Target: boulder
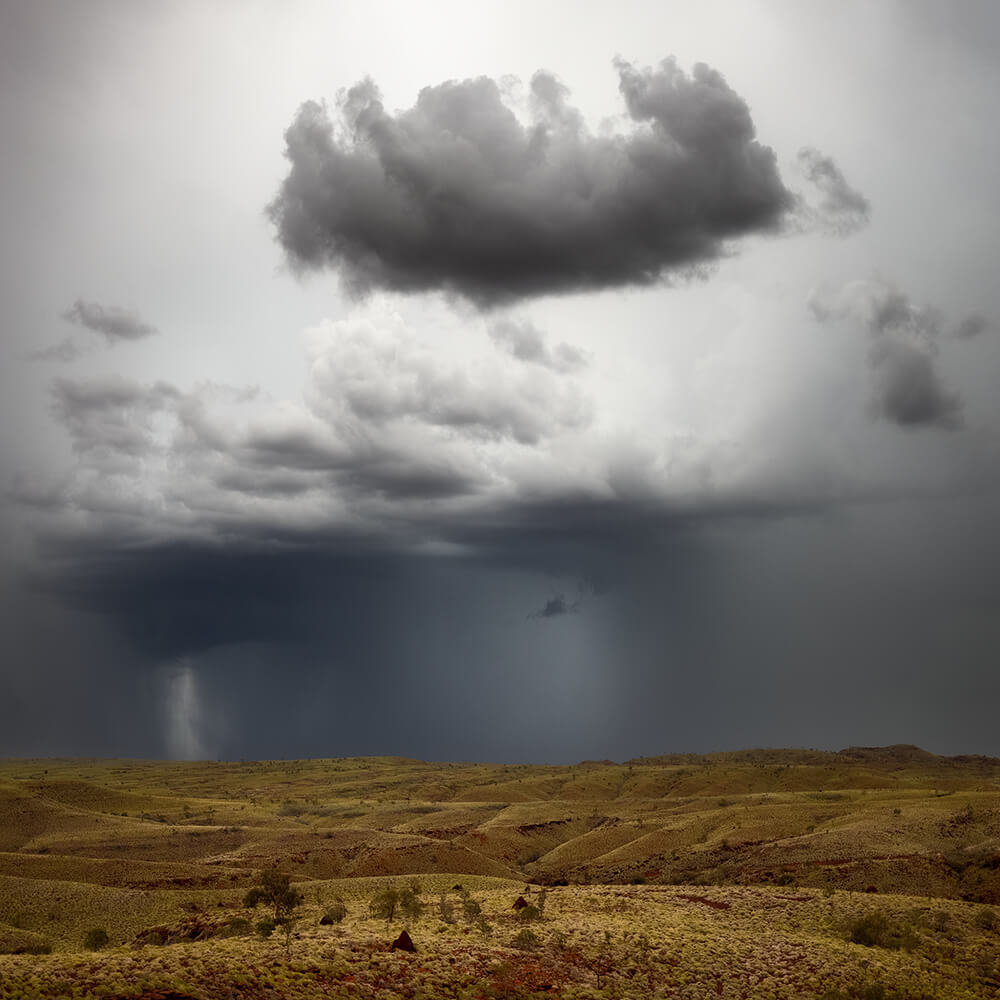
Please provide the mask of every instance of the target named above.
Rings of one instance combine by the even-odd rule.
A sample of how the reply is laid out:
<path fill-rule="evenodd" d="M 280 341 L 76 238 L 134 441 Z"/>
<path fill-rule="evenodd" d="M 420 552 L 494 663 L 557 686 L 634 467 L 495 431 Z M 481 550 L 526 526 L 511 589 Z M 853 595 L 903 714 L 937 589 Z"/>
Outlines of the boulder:
<path fill-rule="evenodd" d="M 392 943 L 390 950 L 400 950 L 410 952 L 415 952 L 415 947 L 407 931 L 404 929 Z"/>

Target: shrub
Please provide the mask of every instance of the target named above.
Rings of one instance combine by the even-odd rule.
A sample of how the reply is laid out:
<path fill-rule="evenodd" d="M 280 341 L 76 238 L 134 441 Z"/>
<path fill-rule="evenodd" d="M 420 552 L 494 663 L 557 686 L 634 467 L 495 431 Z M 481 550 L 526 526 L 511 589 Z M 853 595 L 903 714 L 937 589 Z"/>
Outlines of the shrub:
<path fill-rule="evenodd" d="M 226 936 L 244 936 L 250 934 L 253 928 L 249 920 L 242 917 L 234 917 L 229 920 L 224 932 Z"/>
<path fill-rule="evenodd" d="M 474 923 L 481 917 L 481 905 L 471 895 L 466 892 L 463 896 L 462 901 L 463 915 L 467 923 Z"/>
<path fill-rule="evenodd" d="M 424 905 L 420 897 L 420 882 L 414 879 L 410 885 L 406 886 L 399 892 L 398 903 L 400 911 L 407 920 L 418 920 L 424 909 Z"/>
<path fill-rule="evenodd" d="M 32 932 L 12 929 L 10 930 L 0 930 L 0 954 L 31 955 L 49 954 L 52 949 L 51 944 L 42 936 Z"/>
<path fill-rule="evenodd" d="M 100 950 L 107 946 L 109 942 L 109 938 L 107 932 L 104 928 L 93 928 L 87 932 L 84 938 L 84 947 L 88 950 L 95 951 Z"/>
<path fill-rule="evenodd" d="M 539 940 L 536 934 L 528 928 L 524 928 L 511 940 L 511 946 L 520 950 L 533 950 L 538 947 Z"/>
<path fill-rule="evenodd" d="M 849 939 L 854 943 L 869 947 L 881 947 L 889 949 L 912 948 L 915 944 L 915 938 L 910 928 L 894 924 L 882 912 L 871 912 L 856 920 L 849 926 Z"/>
<path fill-rule="evenodd" d="M 539 919 L 540 915 L 539 909 L 531 903 L 519 909 L 517 913 L 517 919 L 522 922 L 530 922 Z"/>
<path fill-rule="evenodd" d="M 325 909 L 322 917 L 321 922 L 325 924 L 338 924 L 342 922 L 347 915 L 347 908 L 342 898 L 338 897 L 334 902 Z"/>
<path fill-rule="evenodd" d="M 442 921 L 447 924 L 455 924 L 454 905 L 443 892 L 439 897 L 438 904 L 439 916 Z"/>
<path fill-rule="evenodd" d="M 255 932 L 262 938 L 269 938 L 273 933 L 276 927 L 275 922 L 269 919 L 259 921 L 255 925 Z"/>
<path fill-rule="evenodd" d="M 44 942 L 37 942 L 26 945 L 17 953 L 31 955 L 43 955 L 50 954 L 52 950 L 51 944 Z"/>
<path fill-rule="evenodd" d="M 982 930 L 989 931 L 996 929 L 998 921 L 994 910 L 987 906 L 985 906 L 977 912 L 975 919 L 976 926 Z"/>

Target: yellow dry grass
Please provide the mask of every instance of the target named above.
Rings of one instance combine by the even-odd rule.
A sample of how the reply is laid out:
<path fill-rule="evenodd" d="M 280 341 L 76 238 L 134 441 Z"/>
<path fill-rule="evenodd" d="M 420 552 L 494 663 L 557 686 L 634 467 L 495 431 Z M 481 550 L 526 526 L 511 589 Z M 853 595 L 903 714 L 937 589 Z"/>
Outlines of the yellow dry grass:
<path fill-rule="evenodd" d="M 997 986 L 997 934 L 982 916 L 983 906 L 1000 904 L 1000 761 L 935 758 L 909 747 L 837 753 L 766 751 L 555 767 L 428 763 L 400 758 L 258 762 L 0 761 L 0 952 L 53 950 L 51 955 L 0 955 L 0 997 L 140 996 L 133 983 L 206 1000 L 222 982 L 248 996 L 402 996 L 478 998 L 559 994 L 578 997 L 715 996 L 861 996 L 868 982 L 911 996 L 988 996 Z M 273 865 L 290 874 L 306 897 L 290 952 L 254 937 L 218 938 L 133 952 L 136 935 L 151 926 L 216 928 L 252 914 L 242 910 L 243 895 L 260 870 Z M 367 902 L 378 887 L 419 874 L 428 911 L 413 929 L 419 958 L 384 952 L 392 929 L 367 917 Z M 909 949 L 867 948 L 847 941 L 849 924 L 870 910 L 909 928 Z M 437 918 L 437 897 L 445 892 L 461 913 L 456 882 L 476 894 L 493 932 Z M 526 927 L 518 924 L 509 904 L 528 882 L 549 884 L 543 919 Z M 319 928 L 319 914 L 338 895 L 346 901 L 350 918 L 338 928 Z M 92 956 L 81 948 L 92 927 L 107 929 L 113 950 Z M 511 941 L 526 928 L 538 939 L 513 948 Z"/>

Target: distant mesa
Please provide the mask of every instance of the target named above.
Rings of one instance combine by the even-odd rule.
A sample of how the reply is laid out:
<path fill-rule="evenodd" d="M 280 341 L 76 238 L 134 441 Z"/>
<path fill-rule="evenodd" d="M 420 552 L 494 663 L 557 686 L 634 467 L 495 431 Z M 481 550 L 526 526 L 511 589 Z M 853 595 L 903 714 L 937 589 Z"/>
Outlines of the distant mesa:
<path fill-rule="evenodd" d="M 841 765 L 845 763 L 898 766 L 919 765 L 945 766 L 992 765 L 1000 763 L 1000 759 L 979 755 L 939 756 L 912 744 L 897 744 L 886 746 L 853 746 L 837 751 L 796 748 L 760 748 L 699 754 L 693 753 L 675 753 L 629 759 L 624 764 L 639 766 L 718 765 L 748 764 L 774 766 Z"/>

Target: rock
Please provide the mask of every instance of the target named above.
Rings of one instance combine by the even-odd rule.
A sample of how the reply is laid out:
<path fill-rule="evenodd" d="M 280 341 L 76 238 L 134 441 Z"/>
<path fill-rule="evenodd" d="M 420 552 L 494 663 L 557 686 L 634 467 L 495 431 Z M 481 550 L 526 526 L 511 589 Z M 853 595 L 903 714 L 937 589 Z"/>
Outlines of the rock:
<path fill-rule="evenodd" d="M 512 908 L 516 910 L 520 910 L 524 908 L 529 905 L 523 896 L 519 896 L 512 905 Z"/>
<path fill-rule="evenodd" d="M 392 943 L 390 950 L 401 950 L 409 952 L 415 952 L 415 947 L 407 931 L 404 929 Z"/>

